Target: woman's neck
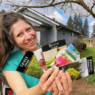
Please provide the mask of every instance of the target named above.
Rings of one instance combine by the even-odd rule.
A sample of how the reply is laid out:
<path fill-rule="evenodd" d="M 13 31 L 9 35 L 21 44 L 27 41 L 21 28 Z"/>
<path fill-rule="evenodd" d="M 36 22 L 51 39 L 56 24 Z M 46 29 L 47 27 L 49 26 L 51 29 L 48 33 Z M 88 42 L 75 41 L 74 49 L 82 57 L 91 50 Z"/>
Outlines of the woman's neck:
<path fill-rule="evenodd" d="M 26 55 L 24 54 L 28 51 L 32 51 L 31 52 L 38 50 L 36 49 L 40 49 L 39 48 L 38 44 L 34 50 L 30 50 L 20 49 L 23 55 Z"/>

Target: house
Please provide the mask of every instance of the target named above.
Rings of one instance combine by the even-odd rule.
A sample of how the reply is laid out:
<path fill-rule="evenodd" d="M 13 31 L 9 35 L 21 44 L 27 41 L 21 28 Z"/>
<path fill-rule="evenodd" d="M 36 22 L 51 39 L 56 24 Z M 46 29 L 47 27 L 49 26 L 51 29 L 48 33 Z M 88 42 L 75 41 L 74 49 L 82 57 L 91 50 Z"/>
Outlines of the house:
<path fill-rule="evenodd" d="M 55 20 L 48 17 L 44 15 L 43 15 L 40 13 L 32 9 L 28 8 L 20 8 L 16 10 L 12 10 L 12 11 L 17 12 L 19 12 L 30 21 L 35 28 L 37 35 L 38 40 L 37 38 L 37 40 L 39 44 L 43 45 L 44 44 L 51 43 L 51 42 L 59 40 L 64 39 L 66 40 L 66 44 L 68 45 L 74 41 L 74 40 L 78 38 L 78 35 L 80 35 L 80 33 L 75 31 L 64 25 L 56 21 Z"/>

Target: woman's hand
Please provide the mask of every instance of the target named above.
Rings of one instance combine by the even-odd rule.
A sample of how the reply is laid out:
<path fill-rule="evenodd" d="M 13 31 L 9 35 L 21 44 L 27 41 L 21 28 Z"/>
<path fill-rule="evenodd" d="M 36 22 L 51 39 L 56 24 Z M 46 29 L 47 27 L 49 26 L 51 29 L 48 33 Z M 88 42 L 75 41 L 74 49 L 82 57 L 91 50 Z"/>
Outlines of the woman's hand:
<path fill-rule="evenodd" d="M 47 71 L 46 70 L 40 79 L 40 81 L 39 81 L 38 86 L 42 89 L 43 93 L 49 92 L 52 91 L 52 85 L 56 77 L 58 75 L 59 72 L 59 69 L 58 68 L 53 72 L 53 74 L 51 74 L 53 70 L 53 68 L 48 69 Z M 51 75 L 50 74 L 51 74 Z M 50 77 L 49 77 L 50 76 Z"/>
<path fill-rule="evenodd" d="M 54 82 L 53 83 L 53 90 L 52 94 L 55 95 L 68 95 L 72 90 L 72 81 L 68 72 L 65 72 L 65 74 L 62 70 L 60 71 L 59 72 L 59 73 L 57 77 L 56 77 Z"/>

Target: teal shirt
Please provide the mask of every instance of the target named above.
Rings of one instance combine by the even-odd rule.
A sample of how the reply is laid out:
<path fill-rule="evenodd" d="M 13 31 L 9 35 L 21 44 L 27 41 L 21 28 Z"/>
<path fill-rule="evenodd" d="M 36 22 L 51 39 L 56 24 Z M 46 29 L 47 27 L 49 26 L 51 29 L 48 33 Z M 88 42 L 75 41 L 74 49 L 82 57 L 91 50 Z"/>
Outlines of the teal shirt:
<path fill-rule="evenodd" d="M 10 55 L 3 69 L 3 71 L 16 71 L 16 70 L 20 63 L 24 55 L 21 53 L 22 52 L 18 50 L 16 51 L 11 54 Z M 28 75 L 20 72 L 18 70 L 17 73 L 18 71 L 24 80 L 28 88 L 32 87 L 38 84 L 39 80 L 39 79 L 36 78 Z M 49 92 L 44 95 L 53 95 L 51 94 L 53 93 Z M 12 95 L 17 95 L 15 93 Z"/>

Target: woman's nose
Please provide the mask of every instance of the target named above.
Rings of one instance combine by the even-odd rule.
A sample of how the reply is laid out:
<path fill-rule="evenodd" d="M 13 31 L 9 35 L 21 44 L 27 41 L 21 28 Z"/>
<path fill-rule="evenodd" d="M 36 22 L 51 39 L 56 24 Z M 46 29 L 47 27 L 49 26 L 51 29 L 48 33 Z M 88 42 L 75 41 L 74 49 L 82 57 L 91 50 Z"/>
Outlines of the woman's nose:
<path fill-rule="evenodd" d="M 25 39 L 31 39 L 31 35 L 26 32 L 25 35 Z"/>

